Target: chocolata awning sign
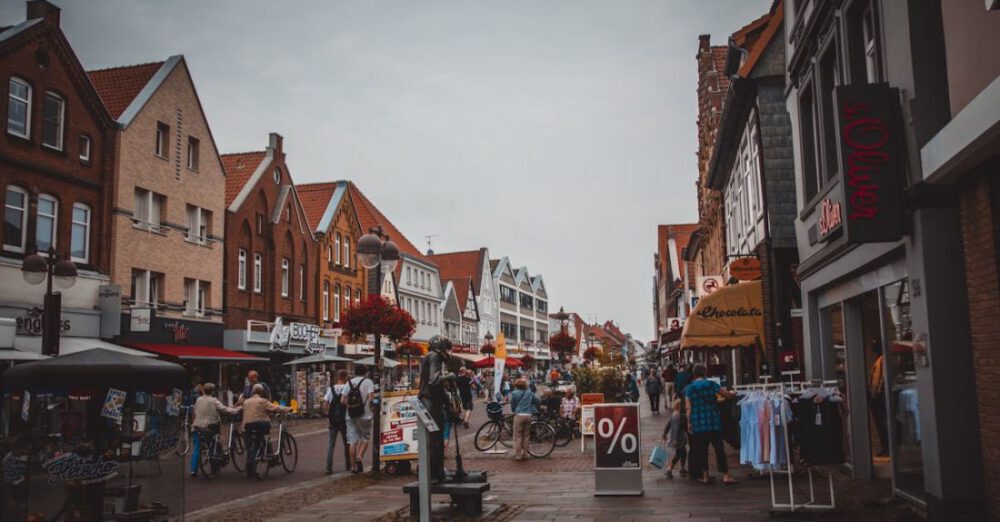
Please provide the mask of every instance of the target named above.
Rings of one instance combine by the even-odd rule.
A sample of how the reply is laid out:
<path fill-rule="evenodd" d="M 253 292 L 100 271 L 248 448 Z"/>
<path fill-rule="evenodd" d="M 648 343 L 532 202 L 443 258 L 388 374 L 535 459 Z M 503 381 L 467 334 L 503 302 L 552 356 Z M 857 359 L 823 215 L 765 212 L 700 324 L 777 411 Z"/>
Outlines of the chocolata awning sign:
<path fill-rule="evenodd" d="M 826 224 L 832 229 L 841 221 L 847 243 L 887 242 L 901 239 L 903 230 L 902 199 L 900 185 L 902 159 L 898 143 L 902 138 L 897 111 L 898 91 L 883 83 L 839 86 L 835 91 L 835 105 L 838 111 L 837 135 L 839 152 L 840 185 L 843 191 L 842 208 L 836 210 L 836 219 Z"/>

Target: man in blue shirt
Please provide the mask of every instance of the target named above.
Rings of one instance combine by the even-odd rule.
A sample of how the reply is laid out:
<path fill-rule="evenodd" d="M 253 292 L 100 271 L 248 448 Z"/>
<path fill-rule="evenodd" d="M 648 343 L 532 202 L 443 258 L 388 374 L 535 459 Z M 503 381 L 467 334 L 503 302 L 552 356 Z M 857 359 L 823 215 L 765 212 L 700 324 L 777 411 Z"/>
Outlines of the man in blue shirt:
<path fill-rule="evenodd" d="M 718 395 L 733 397 L 732 393 L 720 387 L 718 383 L 706 379 L 707 369 L 704 364 L 696 364 L 693 373 L 695 380 L 685 387 L 683 392 L 686 398 L 688 421 L 688 428 L 691 434 L 691 454 L 689 458 L 693 476 L 706 484 L 711 482 L 708 470 L 708 448 L 710 444 L 714 449 L 718 471 L 723 473 L 723 483 L 727 485 L 737 484 L 729 473 L 722 436 L 722 423 L 718 408 Z"/>

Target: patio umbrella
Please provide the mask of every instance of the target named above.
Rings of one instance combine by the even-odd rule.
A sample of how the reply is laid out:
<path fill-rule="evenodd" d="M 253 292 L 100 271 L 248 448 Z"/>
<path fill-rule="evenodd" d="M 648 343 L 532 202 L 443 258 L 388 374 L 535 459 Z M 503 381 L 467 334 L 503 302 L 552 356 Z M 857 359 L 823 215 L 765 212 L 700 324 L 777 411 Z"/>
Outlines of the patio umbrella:
<path fill-rule="evenodd" d="M 30 389 L 34 390 L 61 389 L 69 387 L 116 388 L 127 390 L 160 390 L 175 387 L 183 387 L 187 380 L 183 366 L 149 357 L 142 357 L 101 348 L 96 348 L 67 355 L 17 365 L 5 371 L 2 379 L 4 389 Z"/>
<path fill-rule="evenodd" d="M 306 356 L 282 364 L 287 365 L 298 365 L 305 364 L 324 363 L 347 362 L 351 362 L 352 359 L 330 354 L 323 353 L 325 354 L 317 354 Z"/>
<path fill-rule="evenodd" d="M 480 369 L 485 368 L 493 368 L 495 359 L 491 356 L 482 359 L 474 363 L 473 366 Z M 520 360 L 512 357 L 506 359 L 506 366 L 514 368 L 523 367 L 524 363 Z"/>
<path fill-rule="evenodd" d="M 374 356 L 370 356 L 353 362 L 358 365 L 373 366 L 375 365 Z M 389 368 L 393 368 L 399 365 L 400 363 L 392 359 L 386 357 L 382 357 L 381 360 L 384 367 Z"/>

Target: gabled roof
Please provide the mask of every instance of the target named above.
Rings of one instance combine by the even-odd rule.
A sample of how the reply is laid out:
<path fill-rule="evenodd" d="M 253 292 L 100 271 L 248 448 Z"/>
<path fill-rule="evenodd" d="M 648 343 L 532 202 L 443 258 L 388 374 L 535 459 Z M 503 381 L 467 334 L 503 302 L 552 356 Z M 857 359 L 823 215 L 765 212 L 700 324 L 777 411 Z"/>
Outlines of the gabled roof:
<path fill-rule="evenodd" d="M 460 277 L 458 278 L 442 279 L 442 284 L 446 281 L 454 290 L 460 310 L 464 317 L 466 304 L 468 301 L 470 288 L 472 287 L 472 279 L 468 277 Z M 473 306 L 477 306 L 474 299 L 473 302 Z"/>
<path fill-rule="evenodd" d="M 381 225 L 390 238 L 397 246 L 400 252 L 420 260 L 436 267 L 436 265 L 417 249 L 402 233 L 358 188 L 353 182 L 348 182 L 348 191 L 353 202 L 362 230 L 367 232 L 370 228 Z M 396 266 L 399 269 L 400 264 Z"/>
<path fill-rule="evenodd" d="M 537 293 L 540 288 L 544 289 L 544 283 L 541 275 L 532 277 L 531 282 L 532 290 Z"/>
<path fill-rule="evenodd" d="M 254 151 L 241 153 L 224 154 L 220 155 L 226 175 L 226 190 L 225 199 L 227 208 L 234 202 L 242 190 L 247 186 L 248 182 L 258 170 L 264 168 L 270 163 L 267 151 Z"/>
<path fill-rule="evenodd" d="M 527 282 L 530 288 L 531 284 L 532 286 L 530 275 L 526 267 L 520 267 L 515 273 L 515 284 L 519 286 L 523 282 Z"/>
<path fill-rule="evenodd" d="M 673 259 L 677 260 L 676 274 L 682 275 L 686 273 L 686 262 L 683 258 L 682 253 L 687 246 L 693 233 L 699 228 L 699 224 L 669 224 L 658 226 L 658 245 L 662 274 L 659 275 L 667 282 L 667 288 L 672 289 L 680 283 L 671 276 L 671 266 Z M 675 241 L 675 252 L 671 255 L 668 243 L 672 237 Z"/>
<path fill-rule="evenodd" d="M 464 301 L 458 299 L 456 288 L 452 281 L 441 281 L 444 288 L 443 297 L 443 303 L 447 308 L 453 301 L 458 309 L 460 320 L 464 310 Z"/>
<path fill-rule="evenodd" d="M 476 294 L 481 287 L 483 261 L 486 256 L 486 248 L 481 248 L 477 250 L 434 254 L 426 257 L 438 266 L 441 279 L 471 278 Z"/>
<path fill-rule="evenodd" d="M 179 62 L 179 56 L 172 56 L 170 60 L 170 66 L 165 68 L 166 61 L 155 62 L 88 71 L 87 73 L 112 117 L 120 121 L 124 113 L 135 103 L 138 107 L 128 112 L 134 117 L 173 67 Z M 158 81 L 153 84 L 152 79 L 160 70 L 168 69 L 162 74 L 158 75 Z"/>
<path fill-rule="evenodd" d="M 509 257 L 505 256 L 497 260 L 492 260 L 491 261 L 491 266 L 493 269 L 493 278 L 499 279 L 505 271 L 509 273 L 512 279 L 514 279 L 516 284 L 516 277 L 511 267 Z M 496 261 L 496 264 L 493 262 Z"/>
<path fill-rule="evenodd" d="M 316 233 L 326 234 L 332 225 L 333 220 L 337 210 L 345 199 L 350 197 L 348 193 L 348 181 L 341 180 L 334 182 L 297 185 L 297 190 L 299 194 L 310 225 Z"/>
<path fill-rule="evenodd" d="M 784 9 L 783 0 L 779 0 L 773 4 L 769 12 L 735 33 L 732 38 L 735 45 L 748 51 L 745 61 L 738 70 L 737 75 L 742 78 L 748 77 L 772 40 L 779 31 L 782 25 Z"/>

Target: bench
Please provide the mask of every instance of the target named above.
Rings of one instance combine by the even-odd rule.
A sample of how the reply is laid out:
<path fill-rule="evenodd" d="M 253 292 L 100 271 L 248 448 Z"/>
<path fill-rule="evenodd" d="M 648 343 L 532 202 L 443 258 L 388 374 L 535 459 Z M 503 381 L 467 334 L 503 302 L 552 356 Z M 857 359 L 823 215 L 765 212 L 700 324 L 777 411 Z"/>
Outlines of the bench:
<path fill-rule="evenodd" d="M 448 494 L 451 498 L 451 502 L 458 507 L 459 511 L 465 516 L 474 517 L 482 513 L 482 494 L 490 489 L 490 485 L 484 482 L 474 483 L 451 483 L 431 484 L 431 494 Z M 412 518 L 420 515 L 419 482 L 412 482 L 404 486 L 403 491 L 409 495 L 410 501 L 410 512 Z"/>

